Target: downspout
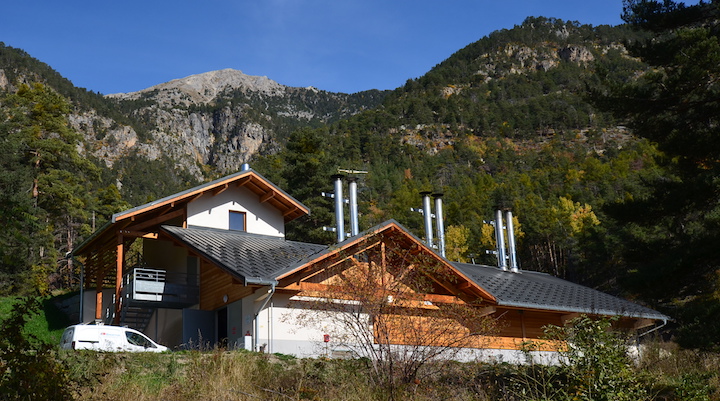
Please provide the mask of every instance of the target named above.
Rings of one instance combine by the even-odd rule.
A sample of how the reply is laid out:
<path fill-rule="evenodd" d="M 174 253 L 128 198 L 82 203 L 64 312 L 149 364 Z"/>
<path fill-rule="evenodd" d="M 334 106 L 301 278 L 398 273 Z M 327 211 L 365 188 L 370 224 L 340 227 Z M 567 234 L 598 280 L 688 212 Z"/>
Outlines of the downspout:
<path fill-rule="evenodd" d="M 667 319 L 663 319 L 662 324 L 647 331 L 637 336 L 639 338 L 656 331 L 662 328 L 667 325 L 668 322 Z"/>
<path fill-rule="evenodd" d="M 268 285 L 271 287 L 268 291 L 268 295 L 265 300 L 261 306 L 256 312 L 253 319 L 254 325 L 253 348 L 254 351 L 258 351 L 258 347 L 259 325 L 258 318 L 260 313 L 267 305 L 271 299 L 275 292 L 276 286 L 278 282 L 274 280 L 264 280 L 260 279 L 254 280 L 246 280 L 245 285 L 254 284 Z"/>

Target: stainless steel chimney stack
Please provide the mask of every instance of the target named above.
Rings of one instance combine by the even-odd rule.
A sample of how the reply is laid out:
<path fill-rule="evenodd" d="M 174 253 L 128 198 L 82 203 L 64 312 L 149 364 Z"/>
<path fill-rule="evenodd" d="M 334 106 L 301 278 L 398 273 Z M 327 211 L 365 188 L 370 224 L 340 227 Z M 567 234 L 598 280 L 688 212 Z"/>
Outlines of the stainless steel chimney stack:
<path fill-rule="evenodd" d="M 335 203 L 336 227 L 335 226 L 337 237 L 338 243 L 344 241 L 345 237 L 344 224 L 344 215 L 343 206 L 344 200 L 343 198 L 342 181 L 345 176 L 338 174 L 331 176 L 334 180 L 334 192 L 333 196 Z"/>
<path fill-rule="evenodd" d="M 436 232 L 438 240 L 438 246 L 439 252 L 441 256 L 445 257 L 445 243 L 444 226 L 444 222 L 442 200 L 443 193 L 435 193 L 433 195 L 435 202 Z"/>
<path fill-rule="evenodd" d="M 351 236 L 355 236 L 359 234 L 358 208 L 357 195 L 357 177 L 349 177 L 347 178 L 349 189 L 349 197 L 350 219 L 350 226 Z"/>
<path fill-rule="evenodd" d="M 495 225 L 495 229 L 497 248 L 498 267 L 502 269 L 503 271 L 507 271 L 507 264 L 505 247 L 503 219 L 501 210 L 497 210 L 496 213 Z"/>
<path fill-rule="evenodd" d="M 431 249 L 433 246 L 432 218 L 432 217 L 430 196 L 431 192 L 424 191 L 420 193 L 423 198 L 423 214 L 425 226 L 426 242 Z"/>
<path fill-rule="evenodd" d="M 506 221 L 508 244 L 508 251 L 510 266 L 510 271 L 517 273 L 519 270 L 517 261 L 514 230 L 512 213 L 511 210 L 506 210 Z"/>

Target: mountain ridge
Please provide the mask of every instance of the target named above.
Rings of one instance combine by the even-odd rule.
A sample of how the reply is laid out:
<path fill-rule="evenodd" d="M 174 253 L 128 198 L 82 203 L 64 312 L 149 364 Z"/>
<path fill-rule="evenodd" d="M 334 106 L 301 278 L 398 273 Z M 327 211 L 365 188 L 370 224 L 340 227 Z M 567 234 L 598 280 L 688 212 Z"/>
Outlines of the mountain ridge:
<path fill-rule="evenodd" d="M 242 89 L 253 92 L 258 92 L 268 95 L 281 95 L 285 93 L 286 86 L 280 84 L 266 76 L 253 76 L 245 74 L 240 70 L 228 68 L 200 73 L 158 84 L 142 90 L 131 92 L 104 95 L 109 98 L 127 100 L 138 99 L 151 92 L 171 92 L 176 91 L 188 95 L 190 99 L 184 99 L 186 105 L 193 103 L 209 103 L 219 95 L 225 89 Z"/>

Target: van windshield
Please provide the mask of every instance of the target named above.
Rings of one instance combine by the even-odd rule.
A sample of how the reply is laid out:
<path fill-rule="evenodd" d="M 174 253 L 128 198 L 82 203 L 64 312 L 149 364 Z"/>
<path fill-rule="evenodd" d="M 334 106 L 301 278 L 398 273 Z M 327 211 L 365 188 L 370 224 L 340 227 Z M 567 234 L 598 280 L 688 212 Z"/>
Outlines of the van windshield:
<path fill-rule="evenodd" d="M 130 344 L 147 348 L 154 348 L 154 346 L 150 340 L 144 336 L 138 333 L 127 331 L 125 332 L 127 340 Z"/>

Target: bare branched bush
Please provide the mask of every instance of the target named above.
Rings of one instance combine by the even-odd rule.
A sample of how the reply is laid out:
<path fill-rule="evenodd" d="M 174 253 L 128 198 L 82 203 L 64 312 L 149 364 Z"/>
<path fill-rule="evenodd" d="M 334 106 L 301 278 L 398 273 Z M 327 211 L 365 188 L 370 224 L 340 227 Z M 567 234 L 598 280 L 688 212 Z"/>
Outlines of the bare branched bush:
<path fill-rule="evenodd" d="M 331 335 L 334 347 L 346 349 L 353 355 L 368 360 L 374 383 L 390 390 L 391 394 L 404 386 L 417 383 L 442 365 L 433 362 L 457 359 L 473 359 L 474 350 L 483 346 L 484 338 L 494 333 L 495 324 L 477 298 L 456 291 L 459 278 L 445 264 L 427 253 L 419 252 L 418 248 L 394 243 L 387 246 L 385 241 L 370 244 L 361 252 L 346 256 L 342 262 L 316 277 L 312 289 L 302 292 L 302 301 L 293 306 L 302 311 L 291 318 L 304 327 L 321 328 Z"/>

